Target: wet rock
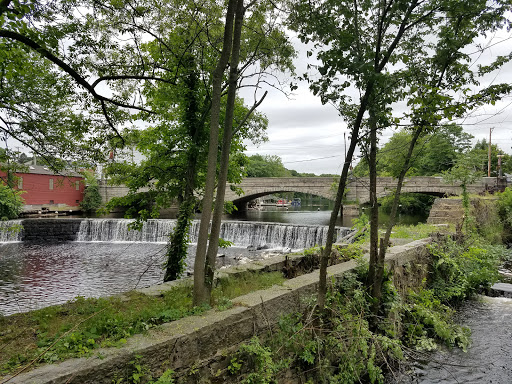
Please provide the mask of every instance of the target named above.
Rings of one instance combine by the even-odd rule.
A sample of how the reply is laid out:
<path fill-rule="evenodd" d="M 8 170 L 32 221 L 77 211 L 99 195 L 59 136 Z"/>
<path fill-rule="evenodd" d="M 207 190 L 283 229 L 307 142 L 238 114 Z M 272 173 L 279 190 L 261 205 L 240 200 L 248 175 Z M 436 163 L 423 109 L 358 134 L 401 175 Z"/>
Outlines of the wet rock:
<path fill-rule="evenodd" d="M 493 285 L 490 289 L 490 295 L 493 296 L 499 296 L 503 297 L 512 298 L 512 284 L 504 283 L 498 283 Z"/>

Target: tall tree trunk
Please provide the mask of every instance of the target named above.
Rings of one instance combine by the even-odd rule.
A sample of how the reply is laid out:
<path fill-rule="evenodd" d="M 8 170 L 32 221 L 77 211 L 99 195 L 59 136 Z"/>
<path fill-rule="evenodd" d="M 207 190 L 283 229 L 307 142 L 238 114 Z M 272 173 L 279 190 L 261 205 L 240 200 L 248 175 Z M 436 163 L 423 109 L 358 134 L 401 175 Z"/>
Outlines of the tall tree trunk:
<path fill-rule="evenodd" d="M 393 228 L 396 223 L 401 191 L 406 174 L 410 167 L 414 149 L 418 140 L 428 123 L 428 122 L 421 118 L 411 140 L 408 151 L 404 160 L 404 164 L 398 177 L 397 186 L 394 197 L 388 223 L 384 237 L 381 241 L 375 267 L 375 275 L 371 294 L 374 299 L 375 313 L 382 297 L 382 287 L 384 275 L 384 268 L 386 252 L 389 245 L 390 236 Z M 446 60 L 442 66 L 437 79 L 433 81 L 434 87 L 439 88 L 446 74 L 446 70 L 453 59 L 450 54 L 444 59 Z"/>
<path fill-rule="evenodd" d="M 346 184 L 350 164 L 358 139 L 359 132 L 362 120 L 368 106 L 368 101 L 373 91 L 375 79 L 370 79 L 367 84 L 364 95 L 361 100 L 360 106 L 352 130 L 352 137 L 340 180 L 333 210 L 330 217 L 329 225 L 326 244 L 320 261 L 319 282 L 317 304 L 320 309 L 324 308 L 327 289 L 326 280 L 326 275 L 328 260 L 332 250 L 334 231 L 337 215 L 340 210 Z M 407 22 L 418 4 L 418 0 L 413 0 L 409 6 L 397 32 L 396 32 L 393 40 L 386 52 L 382 57 L 378 53 L 375 57 L 375 74 L 381 73 L 384 69 L 406 30 Z M 385 20 L 380 23 L 380 34 L 382 31 L 382 25 Z M 382 36 L 378 36 L 379 48 Z"/>
<path fill-rule="evenodd" d="M 370 216 L 370 255 L 368 279 L 367 286 L 370 287 L 372 292 L 375 285 L 376 268 L 378 255 L 378 217 L 377 184 L 377 170 L 376 165 L 377 143 L 377 123 L 375 115 L 375 112 L 370 109 L 370 133 L 369 137 L 370 141 L 369 164 L 369 194 Z"/>
<path fill-rule="evenodd" d="M 208 239 L 208 233 L 213 203 L 217 165 L 219 124 L 222 90 L 222 83 L 224 72 L 229 60 L 232 44 L 234 16 L 237 0 L 229 0 L 226 16 L 224 34 L 222 51 L 213 75 L 212 90 L 210 122 L 210 133 L 207 170 L 205 187 L 203 199 L 201 219 L 196 254 L 194 265 L 194 294 L 193 301 L 195 305 L 209 302 L 205 284 L 206 258 L 206 254 Z"/>
<path fill-rule="evenodd" d="M 365 93 L 361 99 L 360 106 L 351 134 L 350 144 L 348 149 L 338 187 L 333 209 L 331 213 L 330 218 L 327 236 L 326 243 L 321 256 L 319 275 L 319 283 L 317 300 L 317 304 L 320 310 L 324 309 L 327 290 L 327 268 L 328 262 L 332 249 L 336 220 L 341 207 L 347 181 L 350 166 L 355 149 L 359 140 L 358 136 L 363 117 L 367 107 L 369 98 L 373 90 L 373 83 L 371 80 L 367 87 Z"/>
<path fill-rule="evenodd" d="M 196 187 L 197 173 L 197 165 L 199 157 L 199 151 L 204 129 L 203 121 L 199 117 L 199 103 L 197 90 L 199 81 L 194 57 L 189 53 L 184 59 L 184 65 L 187 69 L 188 73 L 184 79 L 185 86 L 186 91 L 184 97 L 187 103 L 185 110 L 184 123 L 188 134 L 191 138 L 191 144 L 187 154 L 187 168 L 185 173 L 184 188 L 183 194 L 180 200 L 177 222 L 175 227 L 169 238 L 169 244 L 167 248 L 167 260 L 164 281 L 170 281 L 179 278 L 183 271 L 184 265 L 188 250 L 188 235 L 194 209 L 195 203 L 194 191 Z"/>
<path fill-rule="evenodd" d="M 382 296 L 382 287 L 384 272 L 384 264 L 386 252 L 388 247 L 391 233 L 393 228 L 396 223 L 397 215 L 400 199 L 401 191 L 406 174 L 410 167 L 413 151 L 420 136 L 423 131 L 423 127 L 419 126 L 415 131 L 409 146 L 408 152 L 404 161 L 404 164 L 397 181 L 397 186 L 394 197 L 391 211 L 384 238 L 381 239 L 378 256 L 375 268 L 375 277 L 372 292 L 372 297 L 378 302 L 377 305 L 380 305 L 380 300 Z"/>
<path fill-rule="evenodd" d="M 219 240 L 221 221 L 224 210 L 224 200 L 229 164 L 229 160 L 233 127 L 233 120 L 238 79 L 238 68 L 240 53 L 241 35 L 244 15 L 245 11 L 243 3 L 243 0 L 238 0 L 235 17 L 235 23 L 233 39 L 233 45 L 231 54 L 229 82 L 225 118 L 221 158 L 214 211 L 206 261 L 205 284 L 205 296 L 210 300 Z"/>

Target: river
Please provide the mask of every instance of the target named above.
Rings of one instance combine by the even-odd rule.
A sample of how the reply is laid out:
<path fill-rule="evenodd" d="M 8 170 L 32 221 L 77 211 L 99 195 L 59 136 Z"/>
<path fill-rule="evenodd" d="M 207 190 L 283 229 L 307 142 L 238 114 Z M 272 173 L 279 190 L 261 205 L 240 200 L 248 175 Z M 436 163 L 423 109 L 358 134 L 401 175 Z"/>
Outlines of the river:
<path fill-rule="evenodd" d="M 116 221 L 111 221 L 108 227 L 98 231 L 98 226 L 90 225 L 88 230 L 84 229 L 82 241 L 56 244 L 27 244 L 16 242 L 0 244 L 0 314 L 7 315 L 65 302 L 79 295 L 86 297 L 95 297 L 119 293 L 131 289 L 158 283 L 162 278 L 162 263 L 164 259 L 165 243 L 158 237 L 148 241 L 120 241 L 119 237 L 122 230 L 114 229 Z M 456 349 L 449 350 L 443 349 L 416 361 L 408 366 L 408 374 L 389 378 L 388 383 L 420 384 L 443 383 L 512 383 L 512 299 L 481 297 L 479 301 L 468 301 L 458 312 L 458 321 L 472 329 L 473 344 L 466 353 Z M 261 258 L 273 252 L 268 250 L 248 251 L 247 244 L 260 245 L 266 243 L 275 248 L 306 246 L 302 239 L 307 238 L 311 245 L 324 235 L 315 228 L 328 225 L 330 214 L 328 206 L 296 209 L 271 207 L 230 216 L 226 220 L 251 221 L 245 225 L 234 223 L 227 227 L 234 237 L 224 232 L 223 236 L 240 244 L 219 252 L 226 256 L 218 258 L 218 267 L 246 260 Z M 343 222 L 338 219 L 338 225 L 351 225 L 351 217 L 345 217 Z M 418 221 L 418 218 L 402 217 L 402 222 Z M 189 254 L 193 255 L 195 250 L 192 243 Z M 268 224 L 280 221 L 283 225 Z M 292 239 L 289 243 L 283 242 L 285 238 Z M 154 229 L 146 232 L 153 233 L 159 232 Z M 121 236 L 141 236 L 125 234 Z M 189 255 L 188 264 L 192 261 Z"/>
<path fill-rule="evenodd" d="M 472 333 L 472 344 L 466 353 L 457 348 L 449 349 L 443 348 L 434 353 L 430 353 L 412 363 L 408 373 L 389 378 L 388 383 L 415 384 L 454 384 L 465 383 L 484 384 L 488 383 L 499 384 L 512 383 L 512 299 L 506 298 L 493 298 L 485 296 L 480 296 L 476 300 L 466 301 L 456 314 L 459 323 L 470 328 Z"/>
<path fill-rule="evenodd" d="M 149 220 L 141 232 L 128 230 L 129 219 L 83 219 L 77 241 L 53 244 L 37 244 L 20 242 L 13 238 L 0 244 L 0 316 L 27 311 L 65 302 L 78 296 L 91 297 L 105 296 L 160 283 L 163 278 L 162 266 L 165 258 L 167 236 L 174 226 L 175 220 Z M 314 216 L 323 216 L 329 212 L 315 211 L 309 213 L 301 212 L 290 222 L 241 221 L 227 220 L 223 223 L 220 237 L 235 243 L 231 247 L 219 250 L 217 268 L 272 256 L 325 243 L 328 228 L 315 222 Z M 191 273 L 199 224 L 194 220 L 191 228 L 189 252 L 186 261 L 186 273 Z M 348 229 L 339 228 L 338 233 L 342 237 Z M 304 215 L 310 216 L 310 220 L 303 220 Z"/>
<path fill-rule="evenodd" d="M 126 220 L 101 220 L 81 229 L 80 241 L 55 244 L 32 244 L 14 241 L 8 242 L 10 234 L 0 231 L 0 315 L 22 312 L 65 302 L 77 296 L 92 297 L 110 295 L 159 283 L 163 278 L 162 265 L 165 259 L 166 241 L 172 220 L 155 220 L 141 233 L 127 230 Z M 325 243 L 326 229 L 330 218 L 332 203 L 324 200 L 317 203 L 295 207 L 265 207 L 261 210 L 253 210 L 226 216 L 221 237 L 234 242 L 235 246 L 219 250 L 218 268 L 270 256 L 293 249 L 302 249 Z M 193 234 L 188 255 L 186 273 L 191 273 L 195 251 L 195 239 Z M 337 226 L 351 226 L 353 217 L 344 216 L 343 221 L 338 217 Z M 194 221 L 192 232 L 197 232 L 197 221 Z M 412 219 L 403 215 L 406 221 Z"/>
<path fill-rule="evenodd" d="M 320 225 L 329 225 L 330 217 L 333 206 L 332 202 L 326 201 L 325 203 L 314 205 L 307 205 L 299 207 L 281 207 L 265 206 L 260 210 L 255 209 L 242 212 L 236 212 L 232 215 L 226 215 L 226 220 L 239 220 L 286 223 L 295 224 Z M 399 215 L 397 222 L 404 225 L 414 225 L 421 222 L 426 222 L 429 213 L 424 214 L 410 215 L 403 214 Z M 350 227 L 354 224 L 352 222 L 357 216 L 344 215 L 343 218 L 337 217 L 336 226 Z M 382 227 L 389 221 L 389 215 L 381 211 L 379 213 L 379 222 Z M 365 207 L 362 211 L 365 212 Z"/>

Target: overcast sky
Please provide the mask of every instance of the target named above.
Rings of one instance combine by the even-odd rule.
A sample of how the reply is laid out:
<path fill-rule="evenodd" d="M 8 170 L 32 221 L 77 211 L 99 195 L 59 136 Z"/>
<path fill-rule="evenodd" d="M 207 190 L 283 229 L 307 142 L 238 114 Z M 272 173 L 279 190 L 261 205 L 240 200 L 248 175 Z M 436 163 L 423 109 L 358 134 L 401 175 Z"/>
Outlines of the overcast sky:
<path fill-rule="evenodd" d="M 248 145 L 247 155 L 259 154 L 280 156 L 286 168 L 301 172 L 326 173 L 340 173 L 344 159 L 344 132 L 349 142 L 348 130 L 345 123 L 332 105 L 322 105 L 319 98 L 311 94 L 306 83 L 299 83 L 299 88 L 290 99 L 275 90 L 270 90 L 267 97 L 259 108 L 269 118 L 268 133 L 269 141 L 258 146 Z M 497 144 L 504 152 L 512 154 L 512 97 L 508 97 L 492 106 L 487 106 L 473 112 L 467 118 L 454 121 L 463 126 L 464 130 L 474 136 L 474 141 L 489 138 L 489 129 L 493 126 L 492 142 Z M 486 64 L 499 55 L 509 54 L 512 46 L 512 33 L 504 31 L 489 38 L 485 43 L 491 46 L 482 56 L 476 50 L 468 50 L 472 57 L 478 58 L 478 64 Z M 493 83 L 512 83 L 512 64 L 508 63 L 500 70 L 485 78 L 481 85 Z M 297 74 L 302 74 L 306 66 L 305 50 L 296 39 L 294 43 L 299 51 L 299 57 L 296 62 Z M 381 135 L 380 145 L 386 142 L 393 132 L 389 129 Z"/>

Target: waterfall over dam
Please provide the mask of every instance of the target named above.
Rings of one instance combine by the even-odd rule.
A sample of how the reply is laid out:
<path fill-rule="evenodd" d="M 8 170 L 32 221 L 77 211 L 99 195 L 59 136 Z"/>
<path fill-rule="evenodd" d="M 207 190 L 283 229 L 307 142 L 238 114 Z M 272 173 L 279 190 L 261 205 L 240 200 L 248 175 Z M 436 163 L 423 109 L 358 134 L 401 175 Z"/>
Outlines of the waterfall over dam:
<path fill-rule="evenodd" d="M 0 243 L 17 242 L 22 241 L 23 233 L 22 220 L 10 220 L 8 221 L 0 221 Z"/>
<path fill-rule="evenodd" d="M 275 248 L 287 247 L 293 249 L 309 248 L 318 245 L 322 245 L 326 242 L 328 227 L 322 226 L 240 221 L 224 221 L 221 227 L 220 237 L 233 243 L 237 246 L 249 246 Z M 176 220 L 152 219 L 144 223 L 141 231 L 129 229 L 129 225 L 135 221 L 124 219 L 85 219 L 81 222 L 76 241 L 87 242 L 148 242 L 163 243 L 167 242 L 169 233 L 173 230 Z M 197 243 L 200 221 L 194 220 L 191 225 L 189 236 L 189 243 Z M 344 237 L 351 229 L 342 227 L 337 227 L 335 233 L 336 238 Z"/>

